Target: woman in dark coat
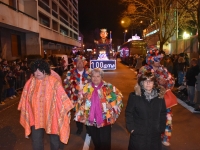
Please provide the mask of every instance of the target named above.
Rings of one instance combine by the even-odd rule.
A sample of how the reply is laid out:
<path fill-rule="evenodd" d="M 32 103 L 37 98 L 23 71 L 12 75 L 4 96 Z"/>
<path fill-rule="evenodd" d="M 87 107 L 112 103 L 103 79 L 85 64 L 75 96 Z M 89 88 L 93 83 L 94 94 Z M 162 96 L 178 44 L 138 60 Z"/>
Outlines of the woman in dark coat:
<path fill-rule="evenodd" d="M 156 87 L 156 85 L 155 78 L 151 72 L 147 72 L 138 79 L 138 83 L 135 88 L 135 92 L 130 93 L 127 106 L 125 112 L 127 130 L 130 132 L 130 138 L 129 143 L 128 150 L 160 150 L 162 149 L 161 142 L 161 133 L 165 132 L 166 120 L 166 107 L 165 102 L 163 98 L 165 91 L 164 89 L 160 87 Z"/>

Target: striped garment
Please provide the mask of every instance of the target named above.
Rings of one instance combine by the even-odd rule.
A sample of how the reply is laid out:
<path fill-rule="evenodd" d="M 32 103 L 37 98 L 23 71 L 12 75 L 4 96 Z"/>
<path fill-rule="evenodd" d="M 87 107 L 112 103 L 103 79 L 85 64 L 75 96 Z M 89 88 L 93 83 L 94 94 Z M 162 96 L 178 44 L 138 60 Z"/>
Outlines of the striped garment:
<path fill-rule="evenodd" d="M 70 132 L 70 127 L 69 125 L 70 119 L 68 115 L 68 112 L 74 107 L 71 101 L 68 97 L 63 88 L 60 81 L 58 80 L 53 76 L 49 76 L 47 75 L 43 80 L 39 80 L 32 76 L 26 83 L 24 87 L 18 107 L 18 111 L 19 109 L 21 111 L 20 120 L 21 125 L 24 127 L 25 131 L 25 136 L 27 137 L 31 132 L 31 126 L 35 125 L 35 129 L 44 128 L 47 134 L 55 134 L 59 135 L 60 139 L 60 141 L 66 144 L 67 144 L 69 138 Z"/>

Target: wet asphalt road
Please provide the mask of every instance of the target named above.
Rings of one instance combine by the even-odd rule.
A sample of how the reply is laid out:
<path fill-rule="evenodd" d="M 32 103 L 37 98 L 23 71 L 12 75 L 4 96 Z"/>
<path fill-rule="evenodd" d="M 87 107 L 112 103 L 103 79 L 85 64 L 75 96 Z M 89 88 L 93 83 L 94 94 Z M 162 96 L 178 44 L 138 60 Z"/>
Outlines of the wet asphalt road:
<path fill-rule="evenodd" d="M 173 128 L 171 141 L 170 142 L 172 146 L 168 147 L 163 146 L 163 150 L 200 150 L 200 114 L 194 114 L 190 112 L 179 104 L 172 109 L 173 113 Z M 124 112 L 126 105 L 129 93 L 133 91 L 133 88 L 136 82 L 136 76 L 133 70 L 122 64 L 118 60 L 117 65 L 117 69 L 114 71 L 105 71 L 104 80 L 111 83 L 117 87 L 122 92 L 123 96 L 123 100 L 124 106 L 121 114 L 117 121 L 112 127 L 112 150 L 127 150 L 128 145 L 129 135 L 126 130 L 125 125 L 125 116 Z M 0 150 L 32 150 L 31 143 L 31 139 L 24 138 L 24 130 L 19 123 L 19 117 L 20 113 L 17 109 L 18 104 L 20 96 L 20 93 L 17 98 L 13 100 L 7 99 L 6 101 L 6 105 L 0 107 Z M 65 145 L 65 150 L 82 150 L 84 143 L 86 134 L 85 129 L 80 136 L 75 135 L 76 129 L 75 121 L 71 120 L 71 132 L 69 141 L 67 145 Z M 44 140 L 45 146 L 45 150 L 50 150 L 49 144 L 49 140 L 46 134 Z M 95 149 L 91 141 L 89 150 Z"/>

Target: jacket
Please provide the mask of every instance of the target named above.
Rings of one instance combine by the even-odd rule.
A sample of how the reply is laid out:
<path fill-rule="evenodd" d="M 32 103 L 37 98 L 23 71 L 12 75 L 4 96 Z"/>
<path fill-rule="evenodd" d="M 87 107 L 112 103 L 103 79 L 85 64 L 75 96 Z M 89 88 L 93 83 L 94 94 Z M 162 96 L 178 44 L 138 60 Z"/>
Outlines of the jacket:
<path fill-rule="evenodd" d="M 98 91 L 98 95 L 100 99 L 100 101 L 102 112 L 103 123 L 99 126 L 97 126 L 98 128 L 106 126 L 112 124 L 114 124 L 116 120 L 121 112 L 123 105 L 122 101 L 122 97 L 123 97 L 121 93 L 116 87 L 109 83 L 104 82 L 100 89 Z M 90 82 L 83 87 L 83 91 L 82 92 L 79 96 L 78 101 L 76 104 L 76 111 L 74 120 L 80 122 L 84 123 L 86 125 L 91 126 L 95 126 L 95 124 L 91 124 L 89 121 L 89 117 L 91 105 L 92 105 L 91 100 L 92 94 L 94 89 L 91 84 Z M 111 105 L 111 109 L 106 108 L 105 110 L 104 108 L 105 104 L 109 104 Z"/>
<path fill-rule="evenodd" d="M 131 134 L 129 144 L 129 150 L 160 150 L 162 149 L 161 144 L 161 133 L 165 132 L 166 122 L 166 107 L 164 99 L 159 96 L 155 97 L 149 101 L 145 98 L 146 97 L 140 92 L 137 91 L 135 92 L 130 93 L 128 100 L 127 106 L 125 111 L 126 125 L 128 131 L 130 132 L 134 130 Z M 141 95 L 137 94 L 141 93 Z"/>

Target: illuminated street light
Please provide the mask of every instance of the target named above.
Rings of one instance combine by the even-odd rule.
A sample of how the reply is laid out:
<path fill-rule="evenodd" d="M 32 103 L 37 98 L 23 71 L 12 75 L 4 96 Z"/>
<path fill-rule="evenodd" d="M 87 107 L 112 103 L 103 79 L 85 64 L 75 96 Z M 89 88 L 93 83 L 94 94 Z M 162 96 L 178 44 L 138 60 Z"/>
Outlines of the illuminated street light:
<path fill-rule="evenodd" d="M 183 34 L 183 39 L 186 39 L 190 38 L 190 34 L 188 34 L 185 30 Z"/>
<path fill-rule="evenodd" d="M 128 31 L 129 30 L 125 30 L 124 33 L 124 43 L 126 40 L 126 34 Z"/>

